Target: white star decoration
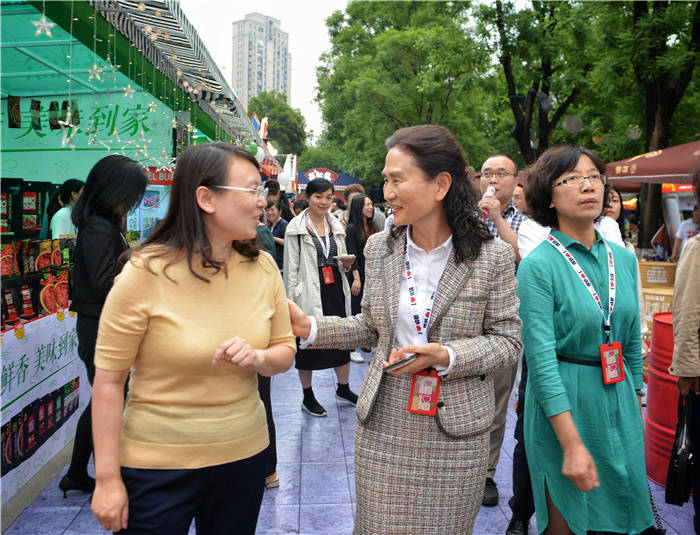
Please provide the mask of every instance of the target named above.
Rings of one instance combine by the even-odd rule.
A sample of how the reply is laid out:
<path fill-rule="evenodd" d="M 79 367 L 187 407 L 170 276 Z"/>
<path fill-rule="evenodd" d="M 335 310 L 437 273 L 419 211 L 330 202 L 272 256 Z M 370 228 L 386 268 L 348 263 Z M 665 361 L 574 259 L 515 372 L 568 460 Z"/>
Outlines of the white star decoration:
<path fill-rule="evenodd" d="M 101 81 L 102 80 L 101 75 L 104 71 L 105 70 L 101 68 L 94 62 L 92 68 L 88 68 L 88 71 L 90 75 L 88 79 L 89 80 L 93 80 L 91 79 L 95 78 L 99 81 Z"/>
<path fill-rule="evenodd" d="M 58 120 L 58 123 L 62 131 L 63 135 L 62 142 L 62 148 L 65 148 L 68 144 L 71 148 L 71 150 L 75 150 L 75 144 L 74 139 L 76 131 L 76 127 L 72 122 L 72 114 L 70 109 L 68 108 L 65 121 L 63 120 Z"/>
<path fill-rule="evenodd" d="M 146 159 L 149 159 L 149 155 L 147 151 L 147 147 L 152 141 L 152 139 L 146 139 L 144 131 L 142 127 L 139 132 L 139 136 L 134 142 L 137 148 L 135 154 L 138 158 L 139 155 Z"/>
<path fill-rule="evenodd" d="M 119 136 L 118 131 L 115 127 L 114 133 L 108 139 L 99 141 L 99 144 L 103 145 L 109 153 L 117 145 L 121 145 L 121 152 L 123 153 L 130 144 L 135 142 L 132 140 L 122 140 Z"/>
<path fill-rule="evenodd" d="M 97 145 L 97 131 L 93 124 L 85 130 L 88 135 L 88 145 L 95 146 Z"/>
<path fill-rule="evenodd" d="M 175 159 L 169 154 L 167 152 L 165 148 L 163 148 L 159 156 L 155 160 L 158 165 L 156 172 L 167 171 L 172 171 L 174 167 Z"/>
<path fill-rule="evenodd" d="M 148 111 L 151 112 L 156 112 L 157 110 L 157 106 L 154 100 L 152 100 L 148 105 Z"/>
<path fill-rule="evenodd" d="M 48 37 L 52 37 L 51 29 L 56 25 L 56 23 L 50 22 L 46 19 L 46 17 L 43 13 L 41 19 L 38 21 L 30 21 L 36 28 L 35 36 L 45 33 Z"/>
<path fill-rule="evenodd" d="M 123 97 L 133 98 L 135 93 L 135 89 L 131 87 L 130 83 L 125 87 L 123 87 L 124 92 Z"/>

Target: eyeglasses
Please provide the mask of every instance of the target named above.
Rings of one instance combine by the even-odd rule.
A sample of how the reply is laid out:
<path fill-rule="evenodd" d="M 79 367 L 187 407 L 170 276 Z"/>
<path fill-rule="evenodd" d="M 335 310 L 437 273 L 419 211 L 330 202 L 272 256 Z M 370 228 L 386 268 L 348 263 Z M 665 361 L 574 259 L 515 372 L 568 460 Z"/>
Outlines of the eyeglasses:
<path fill-rule="evenodd" d="M 248 188 L 228 186 L 218 185 L 213 185 L 212 188 L 225 189 L 237 191 L 244 191 L 254 193 L 257 198 L 265 199 L 268 194 L 268 188 L 262 185 L 254 189 L 252 188 Z"/>
<path fill-rule="evenodd" d="M 552 189 L 553 188 L 563 185 L 572 188 L 578 187 L 582 186 L 585 180 L 587 180 L 594 186 L 598 186 L 600 185 L 605 186 L 607 182 L 607 176 L 600 174 L 593 174 L 595 175 L 585 176 L 577 175 L 569 177 L 558 182 L 552 185 Z"/>
<path fill-rule="evenodd" d="M 499 171 L 495 172 L 483 172 L 481 175 L 482 178 L 490 179 L 493 178 L 503 179 L 508 176 L 513 175 L 511 176 L 515 176 L 515 174 L 513 173 L 502 171 Z"/>

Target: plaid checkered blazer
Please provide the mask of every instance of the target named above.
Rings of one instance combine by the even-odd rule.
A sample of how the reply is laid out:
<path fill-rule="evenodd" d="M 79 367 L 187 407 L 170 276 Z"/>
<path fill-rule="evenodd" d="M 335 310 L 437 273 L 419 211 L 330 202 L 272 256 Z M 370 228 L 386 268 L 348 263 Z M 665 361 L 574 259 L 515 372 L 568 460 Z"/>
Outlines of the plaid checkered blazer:
<path fill-rule="evenodd" d="M 494 393 L 491 372 L 516 362 L 521 350 L 521 322 L 518 315 L 519 302 L 516 293 L 514 250 L 497 238 L 484 243 L 476 260 L 457 263 L 452 252 L 436 295 L 428 330 L 429 341 L 452 347 L 455 353 L 455 365 L 441 383 L 437 413 L 435 417 L 438 428 L 446 435 L 453 438 L 464 438 L 485 432 L 490 428 L 494 415 Z M 366 278 L 361 314 L 349 318 L 317 317 L 318 335 L 312 347 L 347 349 L 377 346 L 377 350 L 369 365 L 359 396 L 356 415 L 362 424 L 370 415 L 385 376 L 382 366 L 394 345 L 400 283 L 403 272 L 403 249 L 405 242 L 405 231 L 394 239 L 388 230 L 370 236 L 365 249 Z"/>

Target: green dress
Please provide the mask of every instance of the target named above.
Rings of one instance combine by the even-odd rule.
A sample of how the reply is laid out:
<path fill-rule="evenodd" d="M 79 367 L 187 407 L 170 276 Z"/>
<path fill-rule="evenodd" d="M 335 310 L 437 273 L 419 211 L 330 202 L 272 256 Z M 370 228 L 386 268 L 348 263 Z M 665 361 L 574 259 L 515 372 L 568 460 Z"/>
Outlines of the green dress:
<path fill-rule="evenodd" d="M 525 444 L 532 483 L 538 530 L 543 533 L 549 521 L 545 490 L 545 485 L 555 506 L 576 535 L 584 535 L 590 530 L 629 534 L 639 533 L 654 524 L 649 499 L 644 453 L 642 422 L 635 389 L 642 388 L 642 365 L 636 265 L 633 255 L 623 248 L 611 243 L 616 275 L 616 300 L 611 321 L 611 341 L 621 342 L 625 365 L 625 381 L 604 386 L 601 368 L 556 360 L 557 355 L 600 362 L 599 346 L 605 342 L 602 313 L 567 261 L 550 243 L 543 242 L 520 263 L 517 274 L 524 347 L 528 365 L 528 377 L 525 405 Z M 583 494 L 561 473 L 563 453 L 548 418 L 570 410 L 580 436 L 595 462 L 601 487 Z M 606 246 L 599 234 L 591 250 L 555 229 L 552 233 L 575 258 L 594 286 L 603 303 L 607 303 L 609 290 Z"/>

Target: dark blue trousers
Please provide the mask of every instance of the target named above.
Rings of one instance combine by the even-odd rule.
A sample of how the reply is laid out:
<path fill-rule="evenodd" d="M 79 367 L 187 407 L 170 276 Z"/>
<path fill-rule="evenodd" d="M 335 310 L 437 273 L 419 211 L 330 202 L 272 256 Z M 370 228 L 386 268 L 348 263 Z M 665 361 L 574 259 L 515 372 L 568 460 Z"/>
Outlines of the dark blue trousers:
<path fill-rule="evenodd" d="M 128 528 L 117 533 L 121 535 L 186 535 L 193 520 L 198 535 L 254 535 L 263 494 L 267 459 L 267 449 L 253 457 L 225 464 L 196 469 L 168 469 L 164 470 L 125 468 L 121 469 L 129 501 Z"/>
<path fill-rule="evenodd" d="M 513 466 L 512 470 L 513 490 L 513 497 L 508 501 L 514 517 L 528 523 L 535 511 L 531 483 L 524 442 L 524 419 L 525 397 L 527 378 L 527 367 L 525 353 L 522 358 L 521 378 L 518 389 L 518 400 L 516 413 L 517 417 L 514 435 L 516 442 L 513 453 Z"/>
<path fill-rule="evenodd" d="M 695 474 L 692 489 L 693 494 L 691 498 L 694 504 L 694 527 L 696 535 L 700 535 L 700 465 L 699 467 L 700 459 L 700 395 L 692 395 L 694 404 L 693 407 L 694 418 L 693 427 L 693 452 L 696 464 Z"/>

